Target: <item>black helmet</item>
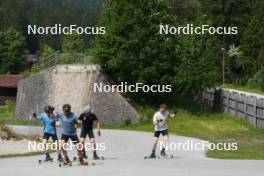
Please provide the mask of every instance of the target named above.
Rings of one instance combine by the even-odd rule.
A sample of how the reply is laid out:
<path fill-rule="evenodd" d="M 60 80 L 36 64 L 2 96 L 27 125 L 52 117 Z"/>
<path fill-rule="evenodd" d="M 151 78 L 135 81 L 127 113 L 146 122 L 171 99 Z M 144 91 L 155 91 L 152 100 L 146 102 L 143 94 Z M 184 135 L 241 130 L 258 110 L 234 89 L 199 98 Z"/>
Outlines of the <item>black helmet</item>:
<path fill-rule="evenodd" d="M 66 112 L 70 112 L 71 110 L 71 105 L 69 104 L 64 104 L 63 107 L 63 111 Z"/>
<path fill-rule="evenodd" d="M 50 111 L 50 106 L 46 106 L 45 105 L 44 110 L 45 113 L 49 113 Z"/>
<path fill-rule="evenodd" d="M 50 113 L 54 113 L 53 112 L 55 109 L 55 107 L 51 106 L 50 107 Z"/>

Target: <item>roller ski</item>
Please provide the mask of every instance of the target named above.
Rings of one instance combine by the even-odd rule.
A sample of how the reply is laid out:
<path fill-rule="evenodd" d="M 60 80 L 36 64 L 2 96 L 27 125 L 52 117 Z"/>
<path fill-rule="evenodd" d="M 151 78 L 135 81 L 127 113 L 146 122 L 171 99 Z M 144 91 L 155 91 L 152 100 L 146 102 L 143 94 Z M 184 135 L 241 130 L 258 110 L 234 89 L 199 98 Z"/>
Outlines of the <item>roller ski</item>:
<path fill-rule="evenodd" d="M 64 159 L 64 160 L 59 163 L 59 167 L 71 167 L 72 166 L 72 162 L 70 161 L 68 157 Z"/>
<path fill-rule="evenodd" d="M 93 160 L 103 160 L 106 159 L 102 156 L 99 157 L 96 153 L 94 153 L 93 158 Z"/>
<path fill-rule="evenodd" d="M 159 157 L 158 155 L 159 160 L 160 159 L 172 159 L 173 157 L 173 155 L 167 155 L 164 148 L 161 150 Z"/>
<path fill-rule="evenodd" d="M 96 158 L 93 157 L 93 160 L 104 160 L 104 157 L 100 157 L 96 156 L 98 157 Z M 78 160 L 78 157 L 74 157 L 73 160 L 75 162 L 79 161 Z M 87 158 L 83 157 L 85 159 L 89 158 L 87 156 Z"/>
<path fill-rule="evenodd" d="M 91 165 L 89 166 L 94 166 L 95 164 L 96 163 L 90 162 L 89 162 L 83 159 L 84 158 L 80 159 L 76 158 L 78 157 L 74 157 L 73 160 L 74 163 L 78 163 L 78 165 L 88 166 Z"/>
<path fill-rule="evenodd" d="M 151 155 L 143 157 L 145 158 L 143 159 L 156 159 L 157 157 L 155 153 L 153 152 L 152 151 Z"/>
<path fill-rule="evenodd" d="M 38 160 L 39 165 L 40 164 L 48 162 L 53 162 L 53 158 L 49 157 L 51 156 L 47 156 L 42 160 Z"/>
<path fill-rule="evenodd" d="M 93 158 L 91 159 L 96 160 L 103 160 L 106 159 L 102 156 L 99 157 L 95 152 L 93 155 Z M 85 151 L 83 151 L 82 156 L 85 160 L 86 159 L 89 157 L 87 156 Z M 77 161 L 77 157 L 74 157 L 73 160 L 76 161 Z"/>
<path fill-rule="evenodd" d="M 160 153 L 160 155 L 156 155 L 153 151 L 150 156 L 145 156 L 144 159 L 171 159 L 175 157 L 172 155 L 168 155 L 166 154 L 164 149 L 162 149 Z"/>

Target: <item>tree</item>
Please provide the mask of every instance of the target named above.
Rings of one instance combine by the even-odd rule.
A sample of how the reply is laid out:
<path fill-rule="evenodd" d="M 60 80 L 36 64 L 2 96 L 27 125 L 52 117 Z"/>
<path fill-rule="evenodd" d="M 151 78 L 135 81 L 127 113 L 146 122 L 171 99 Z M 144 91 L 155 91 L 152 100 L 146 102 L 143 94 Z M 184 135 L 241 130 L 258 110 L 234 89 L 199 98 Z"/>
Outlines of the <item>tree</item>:
<path fill-rule="evenodd" d="M 42 44 L 41 55 L 41 56 L 45 58 L 53 54 L 54 54 L 55 50 L 53 48 L 46 44 L 44 44 L 43 46 Z"/>
<path fill-rule="evenodd" d="M 224 26 L 228 27 L 230 26 L 234 26 L 238 27 L 239 31 L 240 32 L 236 35 L 222 35 L 218 36 L 219 38 L 222 42 L 223 48 L 224 46 L 227 50 L 230 45 L 236 44 L 234 45 L 238 46 L 240 43 L 240 39 L 250 19 L 250 16 L 252 12 L 252 4 L 255 4 L 255 0 L 203 0 L 199 0 L 201 7 L 202 11 L 205 13 L 209 16 L 213 26 Z"/>
<path fill-rule="evenodd" d="M 107 31 L 105 35 L 96 36 L 95 46 L 94 50 L 96 53 L 98 61 L 109 75 L 111 75 L 114 81 L 119 82 L 123 81 L 132 84 L 139 82 L 147 84 L 167 84 L 172 83 L 176 70 L 179 59 L 179 45 L 177 41 L 177 37 L 172 35 L 159 35 L 159 24 L 174 24 L 174 17 L 169 14 L 169 10 L 166 4 L 162 1 L 137 0 L 132 2 L 128 0 L 108 0 L 106 2 L 100 22 L 100 26 L 105 26 Z"/>
<path fill-rule="evenodd" d="M 181 63 L 177 69 L 177 73 L 174 80 L 176 87 L 180 90 L 179 92 L 190 95 L 200 96 L 204 90 L 204 89 L 214 87 L 217 82 L 222 78 L 218 76 L 221 75 L 219 70 L 221 67 L 221 51 L 216 37 L 208 34 L 205 35 L 186 35 L 181 38 L 182 47 L 181 54 Z M 210 24 L 210 20 L 208 20 L 206 16 L 202 16 L 196 19 L 195 25 Z"/>
<path fill-rule="evenodd" d="M 72 33 L 74 34 L 65 35 L 62 42 L 62 52 L 69 53 L 80 53 L 84 52 L 85 48 L 85 44 L 83 39 L 80 34 L 79 36 L 77 33 Z"/>
<path fill-rule="evenodd" d="M 242 61 L 245 68 L 246 73 L 245 74 L 246 80 L 247 80 L 255 75 L 258 71 L 264 67 L 264 54 L 263 56 L 264 50 L 264 37 L 263 35 L 264 31 L 264 27 L 263 16 L 256 16 L 251 19 L 251 20 L 246 30 L 242 39 L 241 45 L 242 57 Z"/>
<path fill-rule="evenodd" d="M 25 64 L 26 62 L 27 51 L 25 45 L 25 38 L 17 31 L 13 28 L 9 28 L 8 30 L 0 32 L 0 73 L 3 74 L 9 73 L 11 74 L 15 74 L 19 73 Z"/>

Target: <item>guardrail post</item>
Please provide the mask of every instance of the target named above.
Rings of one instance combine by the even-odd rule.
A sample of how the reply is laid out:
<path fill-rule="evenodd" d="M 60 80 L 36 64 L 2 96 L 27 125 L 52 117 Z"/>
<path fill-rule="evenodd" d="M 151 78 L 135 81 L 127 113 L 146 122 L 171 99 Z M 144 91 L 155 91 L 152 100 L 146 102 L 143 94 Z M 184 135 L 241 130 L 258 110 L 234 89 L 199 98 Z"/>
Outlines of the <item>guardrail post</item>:
<path fill-rule="evenodd" d="M 245 120 L 247 120 L 247 96 L 245 94 L 244 101 L 244 108 Z"/>
<path fill-rule="evenodd" d="M 56 63 L 57 65 L 60 61 L 60 51 L 59 50 L 55 52 L 55 57 Z"/>
<path fill-rule="evenodd" d="M 239 97 L 239 94 L 235 94 L 237 95 L 235 99 L 235 113 L 237 117 L 238 115 L 238 103 L 239 99 L 238 101 Z"/>
<path fill-rule="evenodd" d="M 255 98 L 254 109 L 254 116 L 256 123 L 255 121 L 256 128 L 258 124 L 257 123 L 257 117 L 258 119 L 257 114 L 257 97 L 255 97 L 256 99 Z"/>

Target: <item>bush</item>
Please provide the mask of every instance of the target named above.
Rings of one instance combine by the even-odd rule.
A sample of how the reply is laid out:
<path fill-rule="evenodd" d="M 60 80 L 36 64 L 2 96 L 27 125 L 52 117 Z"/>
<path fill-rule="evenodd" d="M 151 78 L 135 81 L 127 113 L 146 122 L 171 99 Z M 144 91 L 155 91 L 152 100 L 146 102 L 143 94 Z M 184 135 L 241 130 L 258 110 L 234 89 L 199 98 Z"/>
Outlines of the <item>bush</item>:
<path fill-rule="evenodd" d="M 262 69 L 259 71 L 250 79 L 249 80 L 247 83 L 247 86 L 251 87 L 255 87 L 260 88 L 263 90 L 264 90 L 264 69 Z"/>

